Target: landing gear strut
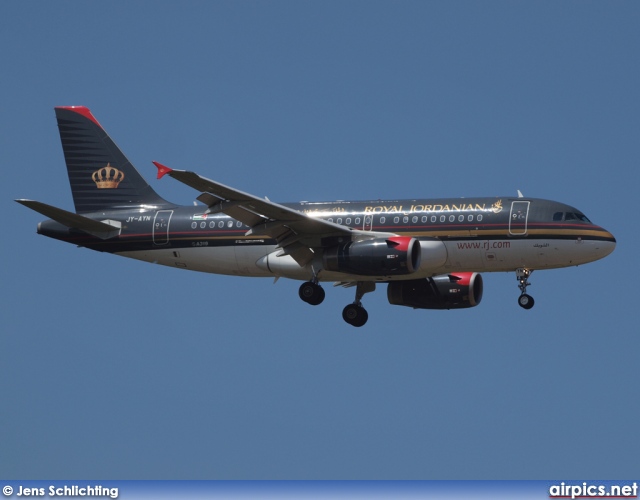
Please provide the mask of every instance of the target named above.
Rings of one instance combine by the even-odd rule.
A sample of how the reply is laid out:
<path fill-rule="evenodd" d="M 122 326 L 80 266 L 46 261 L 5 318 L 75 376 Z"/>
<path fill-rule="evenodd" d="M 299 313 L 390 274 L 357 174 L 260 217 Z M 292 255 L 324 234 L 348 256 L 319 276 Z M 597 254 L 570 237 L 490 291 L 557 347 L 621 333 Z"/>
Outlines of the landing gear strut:
<path fill-rule="evenodd" d="M 524 268 L 520 268 L 516 270 L 516 277 L 519 282 L 518 286 L 521 291 L 521 294 L 518 299 L 518 303 L 522 308 L 527 309 L 531 309 L 534 305 L 535 301 L 531 296 L 526 293 L 527 287 L 532 284 L 527 281 L 533 270 L 528 269 Z"/>
<path fill-rule="evenodd" d="M 352 326 L 359 327 L 363 326 L 368 321 L 368 314 L 362 305 L 361 300 L 364 294 L 375 290 L 375 282 L 367 282 L 359 281 L 357 284 L 356 295 L 354 303 L 347 305 L 343 310 L 342 316 L 345 321 Z"/>

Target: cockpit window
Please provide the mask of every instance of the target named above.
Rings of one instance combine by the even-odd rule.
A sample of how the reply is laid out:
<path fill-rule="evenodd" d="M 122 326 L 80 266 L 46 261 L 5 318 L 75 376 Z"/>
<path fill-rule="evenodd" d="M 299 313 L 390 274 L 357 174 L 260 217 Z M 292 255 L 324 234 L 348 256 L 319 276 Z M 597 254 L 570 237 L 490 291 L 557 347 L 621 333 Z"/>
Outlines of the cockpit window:
<path fill-rule="evenodd" d="M 576 213 L 576 215 L 578 218 L 580 220 L 584 222 L 591 223 L 591 222 L 584 214 L 580 213 Z"/>
<path fill-rule="evenodd" d="M 577 212 L 576 213 L 572 212 L 557 212 L 553 214 L 553 221 L 580 221 L 588 223 L 592 223 L 584 214 Z"/>

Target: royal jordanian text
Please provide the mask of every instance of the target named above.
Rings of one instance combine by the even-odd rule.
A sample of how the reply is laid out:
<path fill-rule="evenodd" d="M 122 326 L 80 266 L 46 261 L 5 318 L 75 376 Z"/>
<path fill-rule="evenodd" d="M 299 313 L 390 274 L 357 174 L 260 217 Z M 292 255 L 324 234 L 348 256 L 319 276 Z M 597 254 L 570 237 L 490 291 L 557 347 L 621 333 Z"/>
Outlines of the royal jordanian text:
<path fill-rule="evenodd" d="M 586 482 L 579 484 L 567 484 L 563 482 L 558 485 L 554 485 L 549 488 L 549 498 L 569 498 L 573 499 L 580 498 L 637 498 L 638 494 L 638 487 L 636 482 L 625 485 L 609 485 L 611 486 L 590 484 Z"/>
<path fill-rule="evenodd" d="M 76 485 L 68 486 L 55 486 L 51 485 L 47 489 L 43 488 L 24 488 L 20 486 L 16 496 L 21 497 L 41 497 L 45 496 L 54 497 L 108 497 L 113 499 L 118 498 L 119 492 L 119 488 L 107 488 L 100 485 L 90 486 L 80 486 Z"/>
<path fill-rule="evenodd" d="M 457 204 L 411 204 L 407 212 L 406 206 L 400 205 L 387 205 L 365 206 L 364 213 L 403 213 L 426 212 L 434 212 L 439 213 L 443 212 L 480 211 L 484 212 L 489 211 L 499 213 L 502 209 L 502 202 L 500 199 L 489 208 L 485 203 L 477 204 L 461 203 Z"/>

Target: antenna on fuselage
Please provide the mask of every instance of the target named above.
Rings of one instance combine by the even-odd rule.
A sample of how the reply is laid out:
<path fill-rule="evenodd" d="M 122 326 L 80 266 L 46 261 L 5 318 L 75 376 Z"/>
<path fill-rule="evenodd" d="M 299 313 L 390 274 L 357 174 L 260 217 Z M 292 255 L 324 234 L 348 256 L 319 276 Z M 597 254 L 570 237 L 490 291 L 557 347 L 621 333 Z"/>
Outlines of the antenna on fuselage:
<path fill-rule="evenodd" d="M 522 198 L 524 197 L 521 191 L 519 190 L 517 190 L 518 198 Z"/>

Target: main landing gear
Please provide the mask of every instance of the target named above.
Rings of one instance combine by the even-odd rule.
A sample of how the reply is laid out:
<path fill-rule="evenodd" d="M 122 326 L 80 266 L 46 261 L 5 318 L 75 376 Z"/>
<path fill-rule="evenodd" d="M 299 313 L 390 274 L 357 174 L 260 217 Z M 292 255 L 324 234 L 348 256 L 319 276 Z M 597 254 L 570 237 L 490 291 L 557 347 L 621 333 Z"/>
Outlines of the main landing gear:
<path fill-rule="evenodd" d="M 361 300 L 364 294 L 375 290 L 375 282 L 366 282 L 361 281 L 357 282 L 356 295 L 354 303 L 347 305 L 343 310 L 342 316 L 345 321 L 352 326 L 359 327 L 363 326 L 368 321 L 368 314 L 362 305 Z"/>
<path fill-rule="evenodd" d="M 299 289 L 299 295 L 302 300 L 312 305 L 318 305 L 323 302 L 325 296 L 325 292 L 323 288 L 316 282 L 318 281 L 314 279 L 314 280 L 306 282 L 301 285 Z"/>
<path fill-rule="evenodd" d="M 521 291 L 521 295 L 518 299 L 518 303 L 522 308 L 527 309 L 531 309 L 534 305 L 535 301 L 531 296 L 526 293 L 527 287 L 532 284 L 527 281 L 533 270 L 528 269 L 524 268 L 520 268 L 516 270 L 516 277 L 519 282 L 518 286 Z"/>
<path fill-rule="evenodd" d="M 361 327 L 368 321 L 368 314 L 362 305 L 361 300 L 364 294 L 375 290 L 375 282 L 357 282 L 356 294 L 355 301 L 344 308 L 342 315 L 343 319 L 349 324 L 356 327 Z M 305 302 L 314 306 L 322 303 L 325 297 L 325 291 L 318 283 L 317 278 L 314 277 L 311 281 L 305 282 L 299 287 L 299 296 Z"/>

